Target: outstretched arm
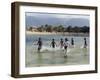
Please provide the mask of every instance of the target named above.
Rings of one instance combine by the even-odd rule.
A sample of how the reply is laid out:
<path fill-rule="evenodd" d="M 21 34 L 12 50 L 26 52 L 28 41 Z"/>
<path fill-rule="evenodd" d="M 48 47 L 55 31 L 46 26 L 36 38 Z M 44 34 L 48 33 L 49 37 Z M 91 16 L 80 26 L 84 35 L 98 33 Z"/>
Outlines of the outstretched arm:
<path fill-rule="evenodd" d="M 38 45 L 38 41 L 37 43 L 35 42 L 33 42 L 33 45 Z"/>

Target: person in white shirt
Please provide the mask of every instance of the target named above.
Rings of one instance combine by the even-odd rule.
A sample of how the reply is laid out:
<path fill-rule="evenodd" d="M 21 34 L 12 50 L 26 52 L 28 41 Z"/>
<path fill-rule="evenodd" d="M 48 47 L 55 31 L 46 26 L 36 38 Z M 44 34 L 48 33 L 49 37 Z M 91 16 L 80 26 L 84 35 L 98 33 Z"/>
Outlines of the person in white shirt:
<path fill-rule="evenodd" d="M 69 44 L 69 42 L 67 38 L 65 38 L 64 47 L 64 57 L 67 57 L 67 51 Z"/>
<path fill-rule="evenodd" d="M 63 49 L 64 43 L 63 39 L 61 37 L 60 42 L 60 49 Z"/>

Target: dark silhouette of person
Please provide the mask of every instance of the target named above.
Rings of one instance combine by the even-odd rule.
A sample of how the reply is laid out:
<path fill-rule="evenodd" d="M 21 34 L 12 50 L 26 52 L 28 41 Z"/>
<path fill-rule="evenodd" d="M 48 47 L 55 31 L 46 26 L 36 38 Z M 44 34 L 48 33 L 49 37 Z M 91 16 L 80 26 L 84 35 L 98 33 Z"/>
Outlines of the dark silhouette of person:
<path fill-rule="evenodd" d="M 84 40 L 84 48 L 87 48 L 87 42 L 85 37 Z"/>
<path fill-rule="evenodd" d="M 75 39 L 71 38 L 71 45 L 74 46 L 74 40 Z"/>
<path fill-rule="evenodd" d="M 54 47 L 55 49 L 56 44 L 55 39 L 52 39 L 51 45 L 53 49 Z"/>
<path fill-rule="evenodd" d="M 38 51 L 39 53 L 42 48 L 42 41 L 40 36 L 37 43 L 38 47 Z"/>

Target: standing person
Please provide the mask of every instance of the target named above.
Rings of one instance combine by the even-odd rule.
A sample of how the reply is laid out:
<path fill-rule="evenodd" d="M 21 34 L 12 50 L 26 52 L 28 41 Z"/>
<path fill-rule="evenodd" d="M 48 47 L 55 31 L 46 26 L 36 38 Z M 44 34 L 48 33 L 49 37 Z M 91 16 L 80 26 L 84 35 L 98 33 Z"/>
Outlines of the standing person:
<path fill-rule="evenodd" d="M 62 38 L 60 40 L 60 48 L 62 49 L 64 45 L 64 42 Z"/>
<path fill-rule="evenodd" d="M 71 38 L 71 44 L 74 48 L 74 40 L 75 39 Z"/>
<path fill-rule="evenodd" d="M 64 57 L 67 57 L 67 51 L 69 44 L 68 40 L 69 39 L 65 38 L 64 47 L 64 55 L 65 53 Z"/>
<path fill-rule="evenodd" d="M 84 48 L 87 48 L 87 42 L 85 37 L 84 40 Z"/>
<path fill-rule="evenodd" d="M 37 43 L 38 47 L 38 51 L 39 53 L 42 48 L 42 41 L 40 36 Z"/>
<path fill-rule="evenodd" d="M 51 45 L 54 50 L 55 46 L 57 46 L 55 40 L 56 39 L 52 39 L 52 40 L 50 47 Z"/>

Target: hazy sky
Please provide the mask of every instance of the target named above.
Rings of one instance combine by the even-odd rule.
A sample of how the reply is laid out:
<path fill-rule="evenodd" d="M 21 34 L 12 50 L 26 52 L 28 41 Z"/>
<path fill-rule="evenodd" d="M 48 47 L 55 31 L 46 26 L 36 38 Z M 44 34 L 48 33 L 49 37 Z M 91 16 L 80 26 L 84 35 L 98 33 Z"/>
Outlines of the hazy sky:
<path fill-rule="evenodd" d="M 90 16 L 89 15 L 85 15 L 79 14 L 81 15 L 77 14 L 59 14 L 55 13 L 57 14 L 53 13 L 38 13 L 30 12 L 26 12 L 25 16 L 26 18 L 26 26 L 36 26 L 48 24 L 55 25 L 60 25 L 58 24 L 66 25 L 70 25 L 75 26 L 73 25 L 78 26 L 82 26 L 86 25 L 89 26 L 89 20 Z"/>

